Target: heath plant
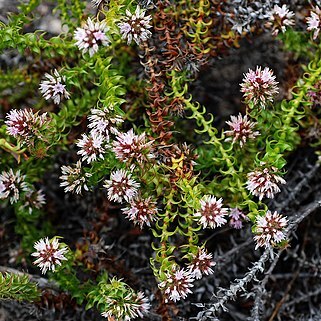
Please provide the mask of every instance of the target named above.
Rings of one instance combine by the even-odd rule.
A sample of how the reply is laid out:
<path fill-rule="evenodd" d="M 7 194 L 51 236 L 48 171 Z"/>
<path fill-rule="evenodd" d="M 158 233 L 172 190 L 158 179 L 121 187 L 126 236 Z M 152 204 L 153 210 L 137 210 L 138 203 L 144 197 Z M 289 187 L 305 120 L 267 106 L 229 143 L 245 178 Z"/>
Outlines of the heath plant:
<path fill-rule="evenodd" d="M 12 233 L 19 254 L 5 263 L 1 258 L 0 282 L 0 298 L 21 301 L 40 302 L 43 288 L 68 293 L 80 306 L 98 311 L 107 320 L 157 319 L 170 320 L 169 310 L 181 313 L 175 306 L 191 300 L 202 309 L 197 319 L 215 318 L 228 310 L 229 302 L 240 294 L 264 293 L 267 279 L 261 278 L 267 270 L 272 273 L 277 261 L 291 244 L 291 239 L 303 217 L 299 218 L 286 206 L 278 207 L 274 201 L 287 186 L 287 162 L 304 143 L 311 144 L 317 153 L 321 141 L 320 106 L 321 51 L 319 42 L 321 23 L 321 8 L 316 4 L 290 6 L 280 1 L 157 0 L 153 1 L 111 0 L 90 1 L 70 0 L 46 1 L 24 1 L 0 22 L 0 55 L 17 57 L 16 62 L 5 65 L 0 74 L 0 207 L 2 224 L 9 219 L 12 229 L 3 233 Z M 220 59 L 235 51 L 249 39 L 254 42 L 260 34 L 265 34 L 293 57 L 297 67 L 295 75 L 285 84 L 267 64 L 249 66 L 239 86 L 241 97 L 238 110 L 219 124 L 219 118 L 194 98 L 194 86 L 202 72 L 220 67 Z M 252 231 L 248 239 L 253 251 L 252 266 L 238 273 L 237 279 L 209 292 L 214 296 L 206 302 L 195 303 L 203 280 L 219 279 L 220 255 L 206 243 L 216 233 L 232 234 L 246 229 Z M 104 255 L 111 258 L 112 246 L 104 246 L 107 238 L 104 229 L 118 242 L 128 231 L 130 225 L 133 234 L 149 236 L 149 282 L 133 282 L 133 273 L 140 279 L 139 268 L 133 272 L 128 261 L 119 269 L 107 264 Z M 76 213 L 68 212 L 71 203 L 85 209 L 89 216 L 78 214 L 84 233 L 94 226 L 87 237 L 65 232 L 63 222 Z M 56 35 L 39 27 L 43 5 L 61 22 L 61 32 Z M 264 320 L 264 298 L 254 300 L 250 320 Z M 114 234 L 111 220 L 100 221 L 104 215 L 111 216 L 125 226 Z M 40 273 L 49 281 L 43 285 L 34 276 Z"/>

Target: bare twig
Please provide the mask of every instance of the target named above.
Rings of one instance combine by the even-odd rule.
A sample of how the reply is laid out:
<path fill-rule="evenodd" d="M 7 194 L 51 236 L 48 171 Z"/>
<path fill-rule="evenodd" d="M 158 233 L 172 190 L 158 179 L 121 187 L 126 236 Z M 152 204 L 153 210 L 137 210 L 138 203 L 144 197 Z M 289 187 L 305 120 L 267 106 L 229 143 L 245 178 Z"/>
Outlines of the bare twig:
<path fill-rule="evenodd" d="M 259 272 L 263 272 L 265 263 L 273 254 L 271 253 L 272 249 L 270 248 L 266 248 L 259 260 L 253 264 L 252 268 L 247 272 L 244 278 L 235 280 L 230 286 L 229 289 L 223 289 L 219 295 L 216 295 L 218 302 L 212 305 L 211 309 L 213 312 L 222 309 L 223 311 L 227 311 L 225 305 L 229 300 L 234 299 L 237 293 L 241 291 L 245 291 L 245 286 L 254 279 Z"/>
<path fill-rule="evenodd" d="M 254 304 L 254 305 L 251 311 L 251 317 L 247 320 L 258 321 L 262 320 L 260 312 L 262 309 L 263 296 L 265 296 L 267 292 L 265 287 L 274 269 L 278 262 L 282 252 L 281 250 L 277 255 L 275 255 L 274 259 L 268 270 L 265 274 L 264 278 L 261 282 L 256 288 L 254 292 L 255 297 Z"/>

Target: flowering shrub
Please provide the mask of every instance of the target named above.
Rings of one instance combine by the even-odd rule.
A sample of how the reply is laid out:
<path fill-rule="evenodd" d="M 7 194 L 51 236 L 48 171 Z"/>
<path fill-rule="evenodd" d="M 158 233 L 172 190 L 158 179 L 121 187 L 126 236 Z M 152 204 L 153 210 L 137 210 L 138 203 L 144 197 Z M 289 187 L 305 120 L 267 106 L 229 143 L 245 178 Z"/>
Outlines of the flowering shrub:
<path fill-rule="evenodd" d="M 260 4 L 256 1 L 185 1 L 161 1 L 97 0 L 93 2 L 58 0 L 54 6 L 63 30 L 56 36 L 29 26 L 37 19 L 44 1 L 32 0 L 27 3 L 22 2 L 17 12 L 7 16 L 0 26 L 0 48 L 4 56 L 12 52 L 22 61 L 6 68 L 0 75 L 0 127 L 0 209 L 13 225 L 19 255 L 8 258 L 8 269 L 0 271 L 0 297 L 35 302 L 45 297 L 32 278 L 41 271 L 49 281 L 42 287 L 68 294 L 76 305 L 99 311 L 97 318 L 128 321 L 137 318 L 172 320 L 174 314 L 184 313 L 184 300 L 196 302 L 198 293 L 207 280 L 213 280 L 214 301 L 207 292 L 207 302 L 199 302 L 197 320 L 215 319 L 220 314 L 227 320 L 227 303 L 242 292 L 253 298 L 250 320 L 263 320 L 267 315 L 262 305 L 268 279 L 258 277 L 269 263 L 271 273 L 304 216 L 295 216 L 290 205 L 299 195 L 304 183 L 285 175 L 289 169 L 287 165 L 304 144 L 312 146 L 317 155 L 321 140 L 320 126 L 320 47 L 316 40 L 320 30 L 320 7 L 299 6 L 297 11 L 278 1 Z M 239 85 L 240 97 L 237 112 L 221 120 L 212 115 L 196 99 L 195 86 L 201 74 L 210 67 L 221 68 L 217 57 L 224 57 L 241 46 L 245 39 L 264 32 L 291 54 L 296 66 L 295 73 L 286 81 L 278 78 L 278 72 L 265 64 L 248 66 Z M 238 247 L 233 235 L 247 236 L 254 258 L 254 264 L 244 276 L 234 282 L 218 276 L 227 244 Z M 151 243 L 145 251 L 138 249 L 136 260 L 149 263 L 148 267 L 131 270 L 131 262 L 119 261 L 126 249 L 115 255 L 112 245 L 135 235 L 134 241 L 128 241 L 128 249 L 143 235 Z M 135 282 L 133 275 L 149 269 L 149 282 Z M 296 186 L 289 202 L 279 199 L 286 193 L 287 181 Z M 216 246 L 211 245 L 211 239 L 220 234 L 231 241 Z M 311 138 L 311 128 L 315 129 L 312 143 L 307 137 Z M 190 307 L 183 316 L 194 313 Z M 21 276 L 19 268 L 29 273 Z M 297 66 L 304 63 L 303 72 Z"/>

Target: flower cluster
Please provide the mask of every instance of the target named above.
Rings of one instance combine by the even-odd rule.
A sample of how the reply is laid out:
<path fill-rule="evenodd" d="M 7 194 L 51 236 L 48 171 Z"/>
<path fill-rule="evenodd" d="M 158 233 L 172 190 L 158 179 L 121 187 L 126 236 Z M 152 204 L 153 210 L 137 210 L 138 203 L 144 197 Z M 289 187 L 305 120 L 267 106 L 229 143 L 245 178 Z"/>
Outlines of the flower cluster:
<path fill-rule="evenodd" d="M 247 182 L 247 188 L 253 195 L 259 197 L 260 201 L 265 197 L 270 198 L 274 198 L 274 194 L 280 192 L 280 188 L 279 188 L 278 184 L 285 184 L 286 182 L 284 179 L 276 174 L 278 170 L 274 167 L 269 167 L 271 168 L 258 169 L 254 171 L 247 174 L 248 181 Z"/>
<path fill-rule="evenodd" d="M 254 71 L 250 69 L 245 75 L 244 73 L 243 83 L 241 83 L 241 92 L 243 92 L 247 103 L 251 102 L 255 105 L 258 105 L 263 108 L 269 103 L 273 102 L 274 96 L 278 94 L 278 82 L 275 81 L 275 76 L 273 75 L 273 71 L 266 67 L 262 70 L 261 66 L 257 66 L 256 70 Z"/>
<path fill-rule="evenodd" d="M 110 133 L 115 134 L 119 133 L 118 132 L 117 126 L 123 122 L 123 120 L 120 116 L 116 115 L 113 115 L 110 109 L 105 107 L 106 108 L 100 109 L 96 109 L 96 108 L 91 110 L 91 115 L 88 116 L 89 123 L 88 126 L 94 134 L 98 134 L 102 135 L 106 137 L 106 140 L 109 140 L 109 137 Z"/>
<path fill-rule="evenodd" d="M 80 51 L 81 49 L 83 53 L 89 52 L 91 58 L 98 50 L 100 46 L 109 46 L 109 40 L 106 33 L 109 29 L 106 25 L 106 23 L 97 21 L 98 22 L 93 22 L 89 16 L 86 24 L 84 24 L 83 28 L 77 28 L 74 34 L 75 41 Z"/>
<path fill-rule="evenodd" d="M 22 207 L 28 209 L 29 214 L 31 214 L 32 213 L 34 209 L 41 209 L 46 202 L 45 196 L 42 191 L 42 190 L 37 191 L 35 190 L 29 189 L 25 195 L 25 202 Z"/>
<path fill-rule="evenodd" d="M 128 10 L 126 10 L 126 15 L 122 22 L 118 24 L 122 38 L 123 39 L 127 39 L 127 43 L 130 44 L 134 40 L 138 45 L 142 42 L 146 41 L 151 35 L 151 33 L 148 29 L 152 28 L 150 24 L 151 19 L 150 15 L 145 16 L 145 10 L 140 9 L 137 5 L 134 15 Z"/>
<path fill-rule="evenodd" d="M 217 200 L 216 197 L 209 195 L 205 195 L 200 201 L 201 208 L 196 214 L 195 212 L 195 217 L 201 225 L 205 228 L 208 226 L 213 229 L 220 226 L 224 225 L 227 221 L 224 217 L 228 214 L 228 209 L 223 207 L 222 201 L 223 202 L 222 198 Z"/>
<path fill-rule="evenodd" d="M 48 100 L 52 98 L 55 104 L 59 104 L 62 98 L 68 99 L 70 98 L 70 94 L 68 92 L 65 88 L 65 84 L 66 79 L 65 77 L 60 75 L 56 69 L 55 69 L 52 76 L 46 72 L 45 77 L 46 79 L 41 82 L 39 88 L 45 99 Z"/>
<path fill-rule="evenodd" d="M 86 179 L 92 176 L 93 175 L 89 173 L 85 173 L 82 168 L 81 161 L 78 161 L 75 165 L 74 167 L 70 166 L 65 166 L 64 164 L 61 168 L 62 173 L 63 175 L 59 177 L 62 181 L 60 184 L 61 187 L 65 187 L 64 191 L 67 192 L 74 192 L 79 195 L 82 191 L 82 189 L 88 191 L 88 188 L 86 184 Z"/>
<path fill-rule="evenodd" d="M 102 159 L 104 158 L 103 154 L 105 153 L 105 144 L 108 142 L 106 138 L 100 134 L 96 132 L 91 131 L 89 135 L 85 134 L 82 134 L 82 138 L 77 142 L 77 146 L 81 149 L 76 153 L 82 156 L 82 161 L 87 161 L 88 165 L 92 162 L 97 160 L 97 158 L 101 158 Z"/>
<path fill-rule="evenodd" d="M 280 242 L 286 239 L 286 235 L 284 230 L 287 225 L 287 219 L 276 212 L 272 213 L 272 212 L 268 210 L 265 216 L 258 216 L 256 222 L 256 236 L 253 238 L 256 242 L 256 249 L 260 247 L 268 247 L 275 244 Z"/>
<path fill-rule="evenodd" d="M 48 237 L 44 239 L 41 239 L 34 244 L 34 247 L 37 251 L 31 254 L 31 255 L 37 258 L 34 264 L 38 266 L 41 270 L 44 275 L 48 270 L 55 271 L 56 265 L 61 265 L 61 261 L 68 259 L 63 255 L 68 251 L 68 247 L 60 247 L 59 241 L 56 237 L 50 240 L 49 241 Z"/>
<path fill-rule="evenodd" d="M 123 320 L 130 321 L 130 320 L 138 317 L 143 318 L 145 314 L 149 311 L 150 307 L 150 303 L 148 301 L 145 297 L 143 292 L 139 291 L 137 294 L 133 292 L 129 292 L 122 300 L 115 298 L 107 296 L 106 297 L 107 302 L 105 304 L 109 307 L 108 311 L 102 312 L 102 316 L 111 320 Z"/>
<path fill-rule="evenodd" d="M 39 112 L 35 112 L 31 109 L 24 109 L 22 110 L 12 109 L 6 116 L 5 124 L 7 125 L 7 132 L 11 135 L 22 140 L 24 142 L 29 143 L 31 138 L 36 137 L 40 138 L 42 137 L 40 133 L 41 129 L 50 122 L 46 112 L 40 115 L 39 116 Z"/>
<path fill-rule="evenodd" d="M 212 267 L 216 265 L 216 263 L 212 260 L 213 258 L 212 254 L 207 252 L 204 248 L 198 248 L 198 251 L 196 255 L 192 253 L 192 258 L 191 262 L 188 267 L 192 275 L 195 279 L 201 279 L 203 275 L 203 274 L 208 275 L 213 274 L 214 272 L 212 268 Z"/>
<path fill-rule="evenodd" d="M 157 214 L 157 212 L 156 203 L 152 201 L 151 197 L 144 199 L 140 197 L 136 197 L 136 198 L 132 200 L 129 202 L 129 206 L 123 209 L 122 210 L 129 220 L 140 226 L 141 229 L 145 224 L 150 227 L 151 222 L 156 219 L 155 218 Z"/>
<path fill-rule="evenodd" d="M 124 201 L 129 202 L 135 197 L 140 186 L 141 185 L 131 178 L 131 174 L 122 169 L 112 172 L 110 176 L 110 180 L 105 180 L 104 186 L 107 190 L 108 200 L 121 203 Z"/>
<path fill-rule="evenodd" d="M 230 219 L 229 224 L 232 228 L 239 229 L 241 229 L 243 226 L 243 221 L 248 221 L 248 219 L 247 217 L 242 211 L 237 208 L 231 208 L 230 211 L 229 215 Z"/>
<path fill-rule="evenodd" d="M 283 34 L 286 30 L 286 28 L 291 26 L 295 24 L 294 17 L 295 16 L 294 12 L 290 11 L 285 4 L 281 7 L 277 5 L 276 4 L 271 12 L 271 15 L 267 24 L 268 28 L 272 26 L 272 35 L 277 36 L 280 30 Z"/>
<path fill-rule="evenodd" d="M 127 133 L 123 133 L 119 132 L 116 139 L 113 143 L 113 150 L 117 158 L 123 162 L 128 162 L 134 159 L 140 163 L 148 160 L 154 158 L 154 156 L 151 152 L 151 147 L 152 141 L 146 143 L 146 139 L 145 132 L 139 135 L 135 135 L 132 128 Z"/>
<path fill-rule="evenodd" d="M 8 169 L 10 170 L 8 172 L 4 171 L 0 174 L 0 199 L 4 199 L 9 198 L 11 204 L 16 203 L 19 199 L 21 191 L 22 192 L 28 192 L 29 188 L 25 181 L 25 175 L 21 175 L 20 170 L 18 170 L 15 174 L 12 169 Z"/>
<path fill-rule="evenodd" d="M 106 108 L 100 109 L 95 108 L 91 110 L 91 113 L 88 117 L 89 122 L 88 127 L 90 130 L 89 134 L 84 133 L 81 138 L 77 142 L 76 144 L 79 149 L 80 150 L 76 153 L 81 156 L 81 160 L 90 164 L 95 161 L 99 159 L 104 159 L 104 155 L 108 147 L 110 147 L 108 144 L 110 140 L 110 134 L 119 134 L 117 126 L 123 122 L 123 119 L 119 116 L 113 113 L 111 108 Z"/>
<path fill-rule="evenodd" d="M 316 5 L 315 12 L 311 10 L 310 17 L 307 18 L 307 23 L 308 25 L 307 30 L 310 31 L 314 31 L 313 34 L 313 39 L 315 40 L 318 36 L 320 31 L 321 25 L 321 11 L 319 7 L 317 6 Z"/>
<path fill-rule="evenodd" d="M 247 139 L 254 139 L 261 134 L 257 131 L 253 131 L 253 129 L 256 125 L 256 123 L 249 120 L 248 121 L 247 115 L 243 116 L 240 114 L 237 116 L 231 116 L 231 120 L 225 122 L 230 126 L 230 130 L 224 132 L 225 135 L 229 136 L 231 136 L 226 139 L 226 141 L 232 140 L 233 144 L 234 143 L 238 141 L 241 147 L 246 143 Z"/>
<path fill-rule="evenodd" d="M 174 265 L 171 271 L 165 272 L 165 276 L 164 280 L 158 286 L 163 292 L 166 297 L 165 302 L 171 301 L 176 302 L 187 297 L 188 294 L 192 292 L 190 288 L 193 287 L 194 278 L 193 274 L 190 270 L 180 269 Z"/>

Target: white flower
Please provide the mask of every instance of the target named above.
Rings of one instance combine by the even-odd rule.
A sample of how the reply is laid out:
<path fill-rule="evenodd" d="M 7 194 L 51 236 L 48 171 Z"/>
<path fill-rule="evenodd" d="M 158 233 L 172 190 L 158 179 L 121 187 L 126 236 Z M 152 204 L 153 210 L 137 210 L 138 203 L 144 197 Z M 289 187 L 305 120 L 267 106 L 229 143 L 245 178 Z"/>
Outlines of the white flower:
<path fill-rule="evenodd" d="M 119 300 L 119 297 L 106 297 L 107 302 L 108 310 L 103 312 L 102 316 L 107 318 L 111 320 L 120 320 L 129 321 L 138 317 L 143 318 L 150 308 L 150 304 L 145 297 L 143 292 L 139 291 L 137 294 L 133 292 L 129 292 L 122 300 Z"/>
<path fill-rule="evenodd" d="M 42 191 L 42 190 L 37 191 L 33 190 L 29 189 L 31 190 L 28 190 L 25 196 L 25 202 L 22 208 L 27 208 L 30 214 L 32 213 L 33 209 L 41 209 L 46 202 L 45 197 L 45 196 Z"/>
<path fill-rule="evenodd" d="M 275 244 L 280 242 L 286 239 L 286 235 L 284 230 L 287 225 L 287 219 L 276 212 L 276 210 L 272 215 L 272 212 L 268 210 L 265 216 L 258 216 L 256 223 L 256 229 L 255 231 L 257 235 L 253 238 L 257 243 L 255 249 L 259 247 L 268 247 Z"/>
<path fill-rule="evenodd" d="M 247 184 L 247 188 L 254 196 L 258 196 L 261 201 L 265 197 L 270 198 L 274 198 L 274 194 L 280 192 L 280 188 L 279 188 L 278 184 L 285 184 L 286 182 L 284 179 L 276 174 L 278 170 L 274 166 L 269 168 L 264 168 L 263 170 L 259 169 L 254 171 L 247 174 L 248 179 Z"/>
<path fill-rule="evenodd" d="M 76 43 L 79 49 L 83 51 L 83 53 L 89 52 L 91 58 L 98 50 L 100 46 L 108 46 L 110 42 L 105 33 L 110 29 L 106 25 L 106 23 L 97 21 L 98 22 L 93 22 L 89 16 L 86 24 L 84 24 L 83 28 L 77 28 L 75 32 L 74 37 L 77 42 Z"/>
<path fill-rule="evenodd" d="M 122 169 L 115 171 L 111 173 L 110 180 L 105 180 L 105 185 L 104 186 L 107 190 L 108 198 L 109 200 L 121 203 L 124 201 L 129 202 L 136 196 L 138 189 L 141 185 L 131 178 L 131 174 Z"/>
<path fill-rule="evenodd" d="M 151 200 L 151 196 L 145 199 L 140 198 L 142 197 L 138 197 L 132 200 L 131 199 L 129 206 L 123 209 L 122 210 L 129 220 L 135 222 L 133 223 L 139 225 L 141 229 L 145 223 L 148 227 L 150 224 L 153 220 L 155 220 L 157 213 L 156 203 Z"/>
<path fill-rule="evenodd" d="M 217 200 L 216 197 L 209 195 L 205 195 L 200 201 L 201 208 L 199 212 L 195 213 L 195 217 L 201 225 L 205 228 L 208 226 L 213 229 L 220 226 L 224 225 L 227 221 L 224 217 L 228 214 L 228 209 L 221 206 L 223 206 L 222 202 L 222 198 Z"/>
<path fill-rule="evenodd" d="M 48 100 L 52 98 L 55 104 L 59 104 L 62 98 L 68 99 L 70 98 L 70 94 L 68 92 L 65 88 L 65 84 L 64 83 L 66 79 L 64 76 L 60 76 L 60 75 L 56 69 L 55 68 L 53 75 L 51 75 L 47 73 L 45 75 L 46 80 L 44 80 L 40 83 L 40 87 L 39 88 L 45 99 Z"/>
<path fill-rule="evenodd" d="M 254 105 L 258 105 L 263 108 L 269 103 L 273 102 L 274 97 L 278 92 L 278 82 L 275 81 L 275 76 L 273 75 L 273 71 L 266 67 L 262 70 L 258 65 L 255 71 L 249 69 L 248 73 L 244 74 L 243 83 L 241 83 L 241 92 L 243 92 L 247 103 L 252 101 Z"/>
<path fill-rule="evenodd" d="M 230 126 L 230 130 L 224 132 L 225 135 L 230 136 L 232 136 L 226 139 L 226 141 L 232 140 L 234 144 L 237 140 L 242 148 L 245 143 L 246 143 L 247 139 L 254 139 L 261 134 L 257 131 L 253 131 L 253 129 L 256 125 L 256 123 L 249 120 L 248 121 L 247 115 L 243 116 L 240 114 L 237 116 L 231 116 L 231 120 L 225 122 Z"/>
<path fill-rule="evenodd" d="M 33 112 L 33 110 L 29 108 L 21 110 L 14 109 L 9 112 L 6 116 L 5 124 L 7 125 L 7 132 L 14 137 L 21 139 L 24 143 L 29 143 L 31 138 L 36 137 L 40 138 L 42 137 L 40 133 L 44 126 L 49 124 L 50 120 L 45 112 L 39 116 L 38 112 Z"/>
<path fill-rule="evenodd" d="M 308 25 L 307 30 L 310 31 L 314 31 L 313 36 L 314 41 L 317 38 L 320 31 L 321 23 L 321 11 L 319 7 L 317 6 L 316 5 L 315 12 L 311 10 L 310 17 L 307 18 L 307 23 Z"/>
<path fill-rule="evenodd" d="M 88 123 L 88 128 L 90 128 L 92 132 L 100 134 L 105 136 L 108 141 L 109 139 L 109 135 L 110 133 L 115 134 L 119 133 L 118 132 L 117 126 L 123 122 L 122 118 L 116 115 L 113 115 L 111 110 L 105 107 L 106 108 L 100 109 L 92 109 L 91 111 L 91 115 L 88 116 L 89 124 Z"/>
<path fill-rule="evenodd" d="M 85 135 L 87 134 L 82 134 L 82 138 L 77 142 L 77 146 L 81 149 L 76 153 L 82 156 L 82 161 L 87 161 L 88 165 L 89 164 L 94 161 L 96 161 L 98 157 L 102 159 L 104 158 L 105 149 L 105 145 L 107 142 L 107 138 L 96 132 L 90 132 L 89 136 Z"/>
<path fill-rule="evenodd" d="M 172 271 L 166 272 L 165 273 L 164 281 L 160 282 L 158 286 L 164 293 L 166 297 L 165 302 L 171 301 L 176 302 L 187 297 L 188 294 L 193 292 L 189 289 L 194 286 L 193 284 L 194 280 L 193 273 L 189 270 L 179 269 L 175 266 L 173 266 Z"/>
<path fill-rule="evenodd" d="M 21 175 L 20 170 L 16 171 L 16 173 L 14 173 L 12 169 L 8 169 L 10 170 L 8 172 L 4 171 L 0 174 L 0 199 L 4 199 L 9 198 L 11 204 L 16 203 L 19 199 L 20 193 L 23 192 L 27 192 L 30 190 L 28 186 L 24 181 L 25 179 L 25 175 Z"/>
<path fill-rule="evenodd" d="M 113 150 L 116 155 L 118 159 L 124 162 L 128 162 L 134 159 L 140 163 L 142 163 L 147 160 L 155 157 L 151 152 L 151 147 L 152 141 L 146 143 L 146 139 L 145 132 L 139 135 L 135 135 L 132 128 L 127 133 L 123 133 L 119 132 L 116 137 L 116 139 L 113 143 Z"/>
<path fill-rule="evenodd" d="M 74 192 L 77 194 L 81 194 L 82 189 L 88 191 L 88 188 L 86 184 L 86 180 L 87 178 L 92 176 L 93 175 L 89 173 L 85 173 L 82 169 L 81 161 L 78 161 L 75 165 L 74 167 L 62 165 L 61 170 L 63 175 L 59 177 L 62 181 L 60 184 L 61 187 L 65 187 L 64 191 L 67 193 L 68 192 Z"/>
<path fill-rule="evenodd" d="M 191 262 L 188 267 L 192 274 L 196 279 L 201 279 L 203 275 L 203 274 L 208 275 L 215 273 L 211 267 L 216 265 L 216 263 L 212 260 L 213 258 L 211 253 L 207 253 L 207 251 L 203 248 L 198 248 L 198 251 L 196 255 L 192 253 L 192 258 Z"/>
<path fill-rule="evenodd" d="M 290 11 L 286 5 L 285 4 L 281 7 L 277 5 L 276 4 L 271 12 L 270 19 L 270 20 L 268 24 L 269 27 L 272 26 L 272 35 L 276 36 L 279 33 L 280 29 L 283 33 L 286 31 L 286 27 L 294 25 L 295 22 L 293 18 L 295 16 L 294 12 Z"/>
<path fill-rule="evenodd" d="M 134 14 L 131 14 L 129 10 L 126 10 L 126 16 L 121 23 L 118 24 L 122 38 L 123 39 L 127 39 L 127 43 L 130 44 L 134 40 L 138 45 L 142 42 L 146 41 L 152 34 L 149 30 L 152 26 L 150 25 L 151 15 L 145 16 L 145 10 L 139 9 L 141 7 L 137 6 Z"/>
<path fill-rule="evenodd" d="M 59 241 L 56 237 L 50 240 L 49 241 L 48 237 L 44 239 L 41 239 L 34 244 L 34 247 L 37 251 L 31 254 L 31 255 L 37 258 L 33 263 L 38 266 L 41 270 L 44 275 L 48 270 L 55 271 L 56 265 L 61 265 L 61 261 L 68 259 L 64 255 L 68 250 L 67 246 L 60 248 Z"/>

